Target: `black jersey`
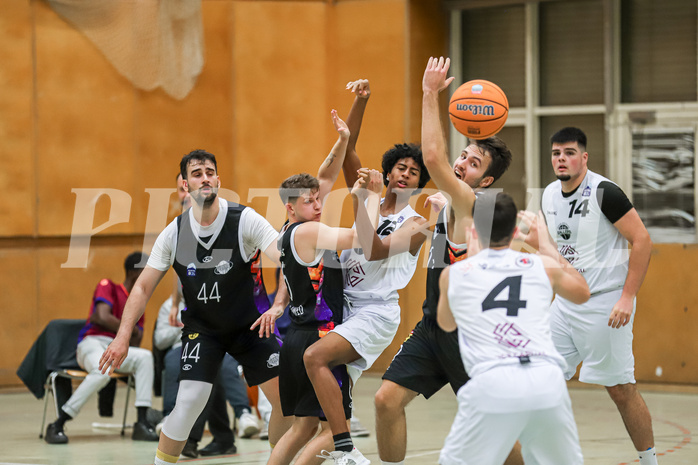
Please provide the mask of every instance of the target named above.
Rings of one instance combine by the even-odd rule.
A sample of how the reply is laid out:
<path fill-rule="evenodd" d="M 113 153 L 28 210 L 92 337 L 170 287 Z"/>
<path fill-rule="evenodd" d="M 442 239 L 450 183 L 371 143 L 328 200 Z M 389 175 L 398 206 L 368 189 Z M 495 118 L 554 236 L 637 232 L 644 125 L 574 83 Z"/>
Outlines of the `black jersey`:
<path fill-rule="evenodd" d="M 187 329 L 192 332 L 202 332 L 220 336 L 243 330 L 248 331 L 259 315 L 270 308 L 261 273 L 259 250 L 248 262 L 243 259 L 239 231 L 240 218 L 245 206 L 235 205 L 228 207 L 227 215 L 220 232 L 212 244 L 203 245 L 193 232 L 188 214 L 180 215 L 177 219 L 177 235 L 174 268 L 181 282 L 184 297 L 187 307 L 182 313 L 182 321 Z"/>
<path fill-rule="evenodd" d="M 467 252 L 466 248 L 458 248 L 453 246 L 448 239 L 447 230 L 447 218 L 444 211 L 449 208 L 448 204 L 439 214 L 433 233 L 427 268 L 426 298 L 423 304 L 423 312 L 425 317 L 436 319 L 438 302 L 440 294 L 439 281 L 440 275 L 444 268 L 456 262 L 467 258 Z"/>
<path fill-rule="evenodd" d="M 290 298 L 290 317 L 292 326 L 298 328 L 306 327 L 310 329 L 322 327 L 328 330 L 342 322 L 343 310 L 343 278 L 338 256 L 336 251 L 325 250 L 319 260 L 309 265 L 299 263 L 292 241 L 295 229 L 303 223 L 294 223 L 289 226 L 279 239 L 280 249 L 280 259 Z"/>

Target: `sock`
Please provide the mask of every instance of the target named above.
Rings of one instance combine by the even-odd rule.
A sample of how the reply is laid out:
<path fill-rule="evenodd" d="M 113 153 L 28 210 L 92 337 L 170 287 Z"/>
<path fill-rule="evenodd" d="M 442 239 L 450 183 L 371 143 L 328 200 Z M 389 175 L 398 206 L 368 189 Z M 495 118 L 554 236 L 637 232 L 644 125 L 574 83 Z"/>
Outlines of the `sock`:
<path fill-rule="evenodd" d="M 638 451 L 640 465 L 658 465 L 656 457 L 656 451 L 653 446 L 645 451 Z"/>
<path fill-rule="evenodd" d="M 64 425 L 67 421 L 72 420 L 72 417 L 63 410 L 61 409 L 59 413 L 59 415 L 57 419 L 54 423 L 62 429 Z"/>
<path fill-rule="evenodd" d="M 335 435 L 333 435 L 334 445 L 335 450 L 338 451 L 351 452 L 353 449 L 353 443 L 349 432 L 342 433 Z"/>
<path fill-rule="evenodd" d="M 147 417 L 147 415 L 148 407 L 144 407 L 139 406 L 138 408 L 137 406 L 137 422 L 142 423 L 148 424 Z"/>
<path fill-rule="evenodd" d="M 158 449 L 157 448 L 156 455 L 154 461 L 154 465 L 169 465 L 177 462 L 178 458 L 174 456 L 166 454 Z"/>

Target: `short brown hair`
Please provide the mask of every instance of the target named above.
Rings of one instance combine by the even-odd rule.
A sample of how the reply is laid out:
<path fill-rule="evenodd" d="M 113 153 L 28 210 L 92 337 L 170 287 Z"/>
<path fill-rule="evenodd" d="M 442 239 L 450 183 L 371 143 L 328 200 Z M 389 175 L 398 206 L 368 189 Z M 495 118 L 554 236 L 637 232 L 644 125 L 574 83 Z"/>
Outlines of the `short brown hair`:
<path fill-rule="evenodd" d="M 301 173 L 292 176 L 283 181 L 279 189 L 279 193 L 283 204 L 295 202 L 300 195 L 305 192 L 313 192 L 319 190 L 319 181 L 312 175 L 305 173 Z"/>

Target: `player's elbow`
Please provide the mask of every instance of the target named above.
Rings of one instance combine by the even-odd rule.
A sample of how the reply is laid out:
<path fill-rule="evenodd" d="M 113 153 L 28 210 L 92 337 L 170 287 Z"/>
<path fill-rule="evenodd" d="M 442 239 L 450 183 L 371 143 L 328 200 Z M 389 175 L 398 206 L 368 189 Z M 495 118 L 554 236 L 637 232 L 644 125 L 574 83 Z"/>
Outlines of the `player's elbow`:
<path fill-rule="evenodd" d="M 452 332 L 456 330 L 457 326 L 453 320 L 447 318 L 441 313 L 437 313 L 437 324 L 443 331 L 448 332 Z"/>
<path fill-rule="evenodd" d="M 568 300 L 569 300 L 575 304 L 582 304 L 588 301 L 591 295 L 590 291 L 586 283 L 582 286 L 580 286 Z"/>

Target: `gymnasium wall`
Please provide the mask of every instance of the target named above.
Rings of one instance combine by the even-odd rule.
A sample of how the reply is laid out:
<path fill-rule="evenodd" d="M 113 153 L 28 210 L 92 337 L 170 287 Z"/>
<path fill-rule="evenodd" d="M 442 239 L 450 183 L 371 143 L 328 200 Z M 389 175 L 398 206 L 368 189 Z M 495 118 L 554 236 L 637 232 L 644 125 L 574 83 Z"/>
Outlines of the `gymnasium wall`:
<path fill-rule="evenodd" d="M 123 258 L 134 249 L 149 250 L 155 236 L 176 213 L 175 177 L 182 154 L 200 147 L 217 155 L 222 186 L 231 191 L 225 196 L 253 206 L 278 227 L 283 223 L 283 208 L 275 190 L 285 177 L 303 171 L 315 173 L 337 137 L 329 116 L 333 107 L 346 117 L 354 97 L 343 88 L 350 79 L 370 78 L 372 93 L 357 149 L 365 165 L 379 168 L 380 155 L 394 143 L 419 140 L 422 69 L 429 55 L 446 53 L 446 16 L 429 0 L 301 1 L 202 1 L 205 63 L 192 92 L 179 102 L 160 90 L 148 92 L 135 89 L 84 35 L 61 18 L 43 0 L 8 1 L 0 18 L 0 156 L 3 162 L 0 180 L 9 195 L 0 211 L 0 274 L 2 321 L 0 328 L 0 386 L 22 384 L 14 373 L 35 339 L 49 321 L 58 318 L 87 318 L 92 291 L 102 277 L 123 281 Z M 403 292 L 405 321 L 411 326 L 420 318 L 425 276 L 420 270 L 413 286 Z M 171 271 L 159 286 L 147 308 L 144 347 L 151 347 L 152 330 L 159 307 L 172 289 Z M 341 175 L 329 221 L 351 226 L 351 209 Z M 71 244 L 71 237 L 89 242 L 89 253 Z M 376 363 L 377 371 L 386 368 L 392 353 Z M 274 289 L 273 274 L 266 269 L 267 287 Z M 88 233 L 102 225 L 111 225 L 91 237 Z M 407 330 L 401 328 L 397 340 L 405 337 Z"/>
<path fill-rule="evenodd" d="M 303 171 L 314 173 L 337 137 L 328 114 L 334 107 L 345 117 L 354 99 L 343 87 L 351 79 L 370 78 L 372 93 L 357 149 L 365 165 L 378 168 L 381 154 L 394 143 L 419 140 L 421 119 L 421 77 L 428 56 L 447 53 L 448 17 L 432 0 L 239 1 L 235 0 L 203 0 L 205 64 L 192 92 L 180 102 L 161 91 L 138 91 L 114 69 L 90 41 L 39 0 L 7 1 L 0 16 L 0 70 L 0 181 L 8 197 L 0 211 L 0 354 L 0 387 L 22 384 L 14 372 L 45 324 L 54 318 L 86 318 L 95 285 L 104 277 L 122 281 L 124 256 L 136 249 L 149 250 L 155 236 L 176 213 L 174 182 L 181 156 L 194 148 L 205 148 L 218 156 L 220 178 L 229 198 L 254 207 L 278 228 L 283 221 L 283 208 L 275 192 L 285 177 Z M 639 301 L 635 326 L 635 349 L 638 380 L 698 384 L 698 371 L 695 366 L 698 292 L 692 284 L 692 263 L 697 263 L 698 249 L 687 245 L 656 245 Z M 400 293 L 404 320 L 392 344 L 372 370 L 381 373 L 421 315 L 425 276 L 424 266 L 419 267 L 411 285 Z M 351 207 L 340 179 L 326 218 L 332 224 L 351 225 Z M 144 346 L 149 348 L 157 310 L 172 288 L 171 271 L 160 285 L 147 308 Z M 71 238 L 89 242 L 89 251 L 71 246 Z M 265 271 L 268 288 L 274 287 L 271 269 Z M 92 237 L 83 233 L 112 224 Z M 419 264 L 425 264 L 427 243 Z"/>

